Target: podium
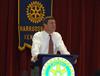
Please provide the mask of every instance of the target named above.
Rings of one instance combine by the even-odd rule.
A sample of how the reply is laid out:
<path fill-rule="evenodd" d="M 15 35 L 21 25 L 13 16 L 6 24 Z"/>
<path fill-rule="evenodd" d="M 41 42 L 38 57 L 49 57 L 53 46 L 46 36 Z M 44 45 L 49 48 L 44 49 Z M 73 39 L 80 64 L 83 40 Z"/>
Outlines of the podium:
<path fill-rule="evenodd" d="M 37 66 L 39 66 L 40 70 L 39 69 L 40 73 L 39 72 L 40 75 L 38 76 L 75 76 L 74 64 L 77 62 L 75 62 L 78 56 L 76 55 L 55 55 L 45 54 L 41 54 L 39 55 L 38 56 L 38 61 L 34 64 L 32 65 Z"/>

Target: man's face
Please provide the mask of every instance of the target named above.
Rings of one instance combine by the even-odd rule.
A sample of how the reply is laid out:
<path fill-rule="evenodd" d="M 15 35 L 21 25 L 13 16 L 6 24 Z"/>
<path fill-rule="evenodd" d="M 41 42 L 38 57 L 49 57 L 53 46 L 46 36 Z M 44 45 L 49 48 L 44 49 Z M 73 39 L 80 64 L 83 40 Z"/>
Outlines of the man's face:
<path fill-rule="evenodd" d="M 56 21 L 53 19 L 50 20 L 49 19 L 47 25 L 45 25 L 45 30 L 51 33 L 55 31 L 56 29 Z"/>

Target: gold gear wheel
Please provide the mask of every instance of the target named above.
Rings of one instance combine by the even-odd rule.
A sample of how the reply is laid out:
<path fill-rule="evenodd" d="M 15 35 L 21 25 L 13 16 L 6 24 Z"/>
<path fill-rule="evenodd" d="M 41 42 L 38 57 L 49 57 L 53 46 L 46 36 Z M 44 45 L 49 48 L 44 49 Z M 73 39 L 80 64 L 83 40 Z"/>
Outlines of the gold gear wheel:
<path fill-rule="evenodd" d="M 32 2 L 27 6 L 26 13 L 29 20 L 30 21 L 34 23 L 37 23 L 42 21 L 45 15 L 45 12 L 43 4 L 41 4 L 41 3 L 37 1 L 34 1 Z"/>

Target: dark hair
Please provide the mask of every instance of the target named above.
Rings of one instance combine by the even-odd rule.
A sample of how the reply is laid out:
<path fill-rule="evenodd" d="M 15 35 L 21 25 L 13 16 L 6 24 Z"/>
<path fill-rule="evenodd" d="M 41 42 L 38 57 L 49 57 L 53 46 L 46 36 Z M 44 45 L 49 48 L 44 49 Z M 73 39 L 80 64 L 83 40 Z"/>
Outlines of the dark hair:
<path fill-rule="evenodd" d="M 43 25 L 48 23 L 48 20 L 55 20 L 55 18 L 51 16 L 47 17 L 46 17 L 43 22 Z"/>

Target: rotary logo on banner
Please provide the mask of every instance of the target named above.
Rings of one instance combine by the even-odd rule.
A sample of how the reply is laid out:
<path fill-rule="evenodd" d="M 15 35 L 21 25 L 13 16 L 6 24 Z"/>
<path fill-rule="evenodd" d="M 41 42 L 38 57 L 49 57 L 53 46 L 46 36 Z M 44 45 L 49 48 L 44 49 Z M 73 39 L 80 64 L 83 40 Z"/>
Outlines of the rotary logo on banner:
<path fill-rule="evenodd" d="M 44 28 L 43 27 L 42 23 L 45 17 L 52 16 L 52 12 L 53 0 L 18 0 L 18 31 L 19 43 L 18 47 L 20 50 L 24 50 L 25 48 L 26 47 L 31 48 L 32 42 L 32 38 L 35 32 L 40 31 Z"/>

